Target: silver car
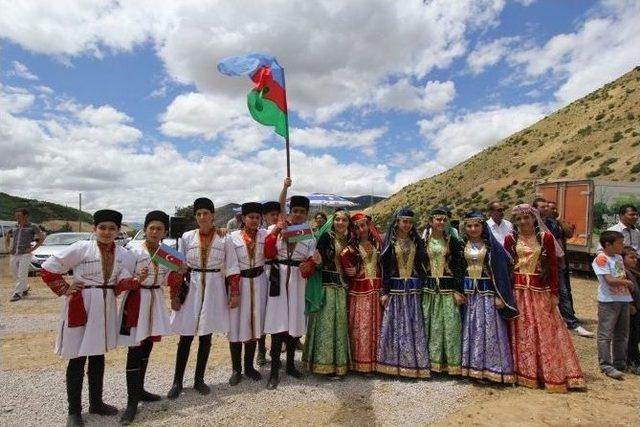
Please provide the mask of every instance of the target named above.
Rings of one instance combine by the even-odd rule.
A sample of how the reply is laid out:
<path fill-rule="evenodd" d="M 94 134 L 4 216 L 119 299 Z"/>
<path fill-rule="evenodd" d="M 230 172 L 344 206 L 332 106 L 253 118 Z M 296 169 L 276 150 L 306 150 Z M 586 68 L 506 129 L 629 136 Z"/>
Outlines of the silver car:
<path fill-rule="evenodd" d="M 30 272 L 35 273 L 40 272 L 42 263 L 51 256 L 59 253 L 75 242 L 83 240 L 93 240 L 93 233 L 85 232 L 62 232 L 48 235 L 45 239 L 42 245 L 31 253 Z"/>

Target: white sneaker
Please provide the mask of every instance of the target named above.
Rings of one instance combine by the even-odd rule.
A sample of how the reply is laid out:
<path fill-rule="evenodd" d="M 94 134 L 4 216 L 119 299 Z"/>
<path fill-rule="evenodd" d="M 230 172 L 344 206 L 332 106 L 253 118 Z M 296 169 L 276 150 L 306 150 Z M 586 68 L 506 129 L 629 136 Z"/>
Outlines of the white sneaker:
<path fill-rule="evenodd" d="M 571 330 L 573 333 L 578 335 L 582 337 L 592 338 L 596 335 L 594 333 L 587 330 L 581 326 L 579 326 Z"/>

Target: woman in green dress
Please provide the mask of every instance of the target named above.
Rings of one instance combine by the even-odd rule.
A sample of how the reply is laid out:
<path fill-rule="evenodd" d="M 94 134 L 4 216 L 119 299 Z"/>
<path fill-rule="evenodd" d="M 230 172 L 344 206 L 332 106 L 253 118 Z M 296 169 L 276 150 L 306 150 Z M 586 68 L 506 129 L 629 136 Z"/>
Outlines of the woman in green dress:
<path fill-rule="evenodd" d="M 436 207 L 429 214 L 429 228 L 425 240 L 427 275 L 423 296 L 423 313 L 431 363 L 431 370 L 435 372 L 444 372 L 454 375 L 461 375 L 461 359 L 462 325 L 460 306 L 464 303 L 463 284 L 465 270 L 462 257 L 462 245 L 452 230 L 448 222 L 448 209 L 444 207 Z"/>
<path fill-rule="evenodd" d="M 318 374 L 325 374 L 333 376 L 344 376 L 348 371 L 350 364 L 350 348 L 348 336 L 347 299 L 347 282 L 340 263 L 340 254 L 348 245 L 348 233 L 350 217 L 347 211 L 342 210 L 336 212 L 318 232 L 316 251 L 314 258 L 317 265 L 315 277 L 310 278 L 307 291 L 309 322 L 303 355 L 303 360 L 309 371 Z M 311 292 L 315 286 L 314 281 L 322 287 L 316 292 Z"/>

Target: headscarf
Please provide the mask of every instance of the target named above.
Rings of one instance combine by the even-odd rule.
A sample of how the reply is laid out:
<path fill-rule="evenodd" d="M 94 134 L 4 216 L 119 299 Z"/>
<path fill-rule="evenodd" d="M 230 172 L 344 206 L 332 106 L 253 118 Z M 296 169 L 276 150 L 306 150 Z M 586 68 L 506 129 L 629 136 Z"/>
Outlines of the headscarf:
<path fill-rule="evenodd" d="M 377 228 L 373 222 L 370 216 L 362 212 L 358 212 L 351 215 L 350 221 L 353 229 L 352 232 L 352 240 L 357 243 L 357 237 L 355 233 L 355 222 L 365 219 L 369 222 L 368 223 L 369 235 L 373 238 L 374 242 L 380 250 L 382 247 L 382 238 Z"/>
<path fill-rule="evenodd" d="M 387 287 L 389 283 L 384 283 L 386 274 L 391 274 L 395 257 L 393 247 L 397 238 L 396 226 L 399 218 L 406 217 L 414 218 L 414 212 L 406 206 L 398 209 L 390 219 L 384 241 L 380 256 L 380 262 L 383 273 L 383 286 Z M 426 258 L 426 256 L 423 242 L 414 226 L 410 233 L 409 237 L 416 246 L 416 258 L 421 264 Z M 425 281 L 426 273 L 422 267 L 418 271 L 421 281 Z"/>
<path fill-rule="evenodd" d="M 530 214 L 534 216 L 538 227 L 540 231 L 547 233 L 553 237 L 554 245 L 557 258 L 564 257 L 565 254 L 561 246 L 557 241 L 544 222 L 541 218 L 538 210 L 532 206 L 528 204 L 521 204 L 516 206 L 512 210 L 512 216 L 524 214 Z"/>
<path fill-rule="evenodd" d="M 322 282 L 322 272 L 320 268 L 316 268 L 316 270 L 312 276 L 307 279 L 307 283 L 305 289 L 305 313 L 307 314 L 317 312 L 323 307 L 325 299 L 325 294 Z M 318 241 L 322 235 L 326 234 L 332 230 L 335 214 L 335 213 L 326 220 L 328 221 L 315 232 L 316 241 Z"/>

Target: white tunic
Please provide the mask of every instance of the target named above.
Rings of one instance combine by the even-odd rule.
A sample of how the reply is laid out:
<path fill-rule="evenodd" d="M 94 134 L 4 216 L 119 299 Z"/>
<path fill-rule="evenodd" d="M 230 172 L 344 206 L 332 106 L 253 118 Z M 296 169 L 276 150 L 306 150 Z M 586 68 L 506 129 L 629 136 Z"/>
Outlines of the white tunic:
<path fill-rule="evenodd" d="M 268 292 L 268 280 L 265 272 L 254 278 L 240 278 L 240 302 L 238 307 L 230 310 L 230 327 L 228 338 L 230 342 L 244 342 L 260 338 L 263 332 L 265 314 Z M 256 235 L 256 241 L 253 260 L 249 257 L 249 252 L 240 230 L 232 232 L 229 236 L 235 250 L 238 262 L 239 270 L 246 270 L 257 267 L 264 266 L 265 262 L 264 253 L 264 242 L 268 232 L 263 229 L 258 229 Z"/>
<path fill-rule="evenodd" d="M 197 269 L 216 269 L 221 271 L 213 272 L 205 272 L 191 271 L 191 278 L 186 299 L 179 311 L 172 310 L 170 318 L 172 329 L 175 333 L 182 335 L 206 335 L 214 332 L 229 333 L 229 317 L 228 298 L 224 278 L 239 273 L 237 261 L 233 245 L 228 237 L 220 237 L 216 233 L 208 250 L 206 260 L 201 259 L 200 237 L 198 229 L 184 233 L 180 240 L 179 248 L 186 256 L 188 266 Z"/>
<path fill-rule="evenodd" d="M 151 256 L 145 243 L 130 250 L 131 258 L 130 264 L 127 268 L 132 276 L 137 277 L 143 268 L 148 267 L 149 273 L 139 290 L 140 294 L 140 307 L 137 326 L 130 328 L 129 335 L 122 335 L 122 325 L 125 303 L 130 290 L 124 293 L 120 304 L 118 329 L 119 333 L 117 342 L 118 346 L 137 346 L 145 339 L 152 336 L 162 336 L 171 334 L 171 328 L 169 320 L 169 311 L 165 301 L 163 286 L 167 286 L 167 281 L 171 270 L 161 265 L 150 263 Z M 148 289 L 153 286 L 161 286 L 156 289 Z"/>
<path fill-rule="evenodd" d="M 276 297 L 268 296 L 266 311 L 264 333 L 269 334 L 287 332 L 294 337 L 304 336 L 306 332 L 305 303 L 305 289 L 307 280 L 301 276 L 299 267 L 277 264 L 270 268 L 280 268 L 280 295 Z M 313 256 L 316 243 L 315 239 L 309 239 L 296 244 L 290 259 L 296 261 L 304 261 Z M 280 235 L 277 241 L 277 260 L 289 260 L 287 246 Z M 289 282 L 287 287 L 287 269 L 290 269 Z"/>
<path fill-rule="evenodd" d="M 67 327 L 69 296 L 65 296 L 65 303 L 62 308 L 55 349 L 56 354 L 68 359 L 84 356 L 100 355 L 116 347 L 117 341 L 118 324 L 116 298 L 114 289 L 86 288 L 81 291 L 85 310 L 87 314 L 87 325 L 71 328 Z M 101 254 L 96 241 L 80 241 L 71 245 L 59 254 L 50 256 L 42 265 L 43 269 L 56 274 L 64 274 L 73 268 L 73 280 L 81 282 L 86 286 L 115 286 L 119 280 L 132 277 L 126 267 L 129 263 L 130 254 L 122 247 L 115 244 L 114 264 L 111 276 L 105 283 L 103 276 Z"/>

